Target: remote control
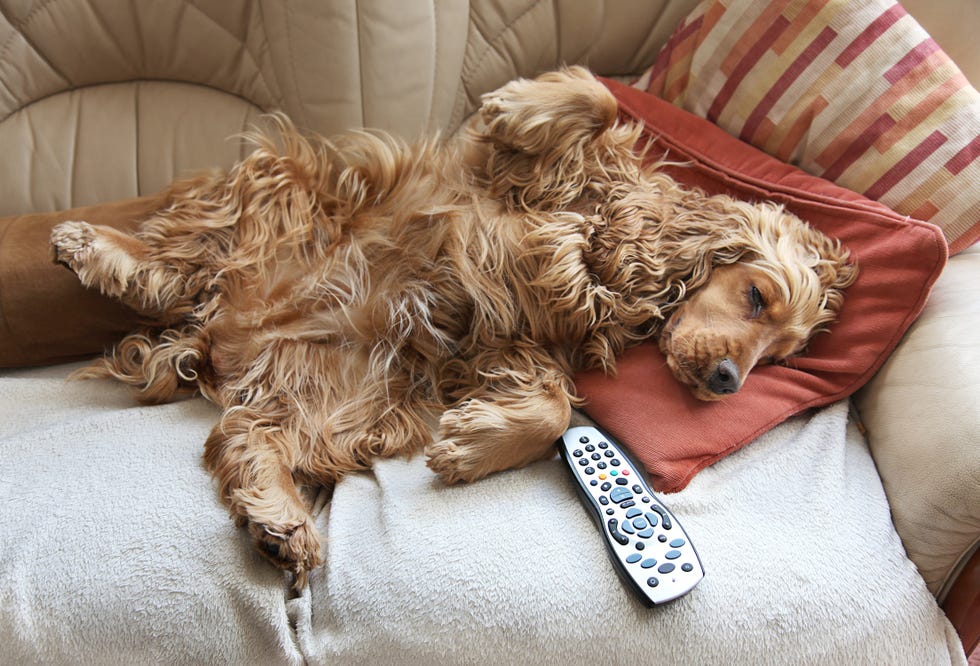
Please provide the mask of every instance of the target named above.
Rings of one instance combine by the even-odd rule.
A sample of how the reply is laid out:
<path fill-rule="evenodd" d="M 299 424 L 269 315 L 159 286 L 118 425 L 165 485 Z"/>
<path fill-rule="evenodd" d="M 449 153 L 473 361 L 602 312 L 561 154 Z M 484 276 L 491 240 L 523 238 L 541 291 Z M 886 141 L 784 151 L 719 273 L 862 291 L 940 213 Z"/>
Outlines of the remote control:
<path fill-rule="evenodd" d="M 614 565 L 623 582 L 634 591 L 647 606 L 659 605 L 673 600 L 692 590 L 704 576 L 703 567 L 690 539 L 679 522 L 651 490 L 640 467 L 634 463 L 619 444 L 607 434 L 594 427 L 572 427 L 555 443 L 577 482 L 579 495 L 598 523 Z"/>

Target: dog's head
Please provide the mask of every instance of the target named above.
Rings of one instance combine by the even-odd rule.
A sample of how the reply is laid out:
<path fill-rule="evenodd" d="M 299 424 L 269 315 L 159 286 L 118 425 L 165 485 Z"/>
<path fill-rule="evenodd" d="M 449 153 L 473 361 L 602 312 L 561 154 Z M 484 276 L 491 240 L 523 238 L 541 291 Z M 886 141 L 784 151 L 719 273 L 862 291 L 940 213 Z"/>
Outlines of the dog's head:
<path fill-rule="evenodd" d="M 671 314 L 660 334 L 659 344 L 675 377 L 690 387 L 697 399 L 716 400 L 739 390 L 751 369 L 760 364 L 775 363 L 801 352 L 811 337 L 835 319 L 843 301 L 843 290 L 857 278 L 857 269 L 840 245 L 779 206 L 769 204 L 753 205 L 737 205 L 737 214 L 742 217 L 737 244 L 745 245 L 737 259 L 713 267 L 706 282 L 687 295 Z"/>

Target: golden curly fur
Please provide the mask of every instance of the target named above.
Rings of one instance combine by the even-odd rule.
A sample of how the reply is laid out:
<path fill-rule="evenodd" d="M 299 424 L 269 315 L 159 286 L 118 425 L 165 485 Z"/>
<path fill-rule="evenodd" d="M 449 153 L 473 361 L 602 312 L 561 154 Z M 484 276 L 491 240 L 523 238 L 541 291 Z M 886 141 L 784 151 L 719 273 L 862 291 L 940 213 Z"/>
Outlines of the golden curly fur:
<path fill-rule="evenodd" d="M 142 401 L 165 402 L 183 390 L 199 390 L 225 412 L 205 444 L 205 459 L 234 518 L 249 529 L 263 556 L 295 574 L 298 586 L 321 560 L 320 540 L 297 484 L 331 484 L 347 472 L 367 468 L 374 457 L 425 452 L 429 467 L 447 482 L 468 481 L 550 456 L 578 401 L 571 377 L 578 369 L 598 367 L 612 373 L 617 355 L 628 346 L 656 335 L 677 378 L 706 400 L 736 391 L 753 365 L 798 353 L 813 333 L 833 320 L 855 272 L 844 249 L 776 205 L 746 203 L 683 188 L 635 151 L 641 128 L 618 120 L 616 99 L 583 68 L 571 68 L 529 80 L 517 80 L 484 97 L 480 116 L 460 138 L 407 144 L 383 133 L 356 131 L 335 139 L 303 138 L 280 116 L 277 136 L 254 135 L 255 151 L 228 171 L 173 184 L 168 205 L 145 220 L 133 235 L 80 222 L 63 223 L 52 232 L 56 259 L 74 270 L 83 283 L 125 302 L 157 323 L 130 335 L 83 376 L 111 376 L 135 386 Z M 427 416 L 441 413 L 434 442 Z"/>

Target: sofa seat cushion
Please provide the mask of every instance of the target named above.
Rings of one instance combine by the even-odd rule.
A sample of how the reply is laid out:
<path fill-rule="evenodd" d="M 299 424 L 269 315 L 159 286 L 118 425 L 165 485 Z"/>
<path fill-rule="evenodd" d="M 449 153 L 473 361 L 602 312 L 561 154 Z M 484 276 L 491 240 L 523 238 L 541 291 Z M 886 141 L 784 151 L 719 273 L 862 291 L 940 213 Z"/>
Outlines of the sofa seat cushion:
<path fill-rule="evenodd" d="M 0 644 L 4 645 L 0 662 L 14 664 L 248 663 L 302 664 L 287 614 L 287 592 L 280 574 L 257 555 L 245 530 L 235 530 L 201 461 L 202 446 L 219 413 L 201 398 L 155 407 L 138 407 L 124 386 L 107 382 L 66 382 L 67 373 L 77 365 L 50 368 L 8 372 L 0 378 Z"/>
<path fill-rule="evenodd" d="M 376 461 L 373 472 L 351 475 L 337 485 L 328 511 L 319 517 L 318 526 L 327 534 L 326 565 L 312 574 L 309 592 L 290 603 L 300 647 L 311 662 L 354 664 L 576 664 L 623 663 L 730 664 L 818 663 L 822 664 L 965 663 L 957 638 L 904 552 L 891 524 L 888 506 L 864 439 L 847 418 L 847 404 L 842 403 L 790 420 L 698 475 L 684 491 L 663 498 L 690 536 L 705 567 L 705 579 L 687 595 L 659 608 L 647 609 L 619 582 L 593 519 L 581 505 L 563 462 L 554 459 L 463 486 L 445 486 L 425 467 L 423 458 Z"/>

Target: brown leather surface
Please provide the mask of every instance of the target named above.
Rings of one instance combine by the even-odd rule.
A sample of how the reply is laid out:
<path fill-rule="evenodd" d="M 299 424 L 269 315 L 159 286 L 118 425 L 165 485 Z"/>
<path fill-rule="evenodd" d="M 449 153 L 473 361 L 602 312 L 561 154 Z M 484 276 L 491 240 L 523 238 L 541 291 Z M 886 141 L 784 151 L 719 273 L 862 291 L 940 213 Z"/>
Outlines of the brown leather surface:
<path fill-rule="evenodd" d="M 952 586 L 943 604 L 943 608 L 949 619 L 956 629 L 967 654 L 980 649 L 980 549 L 972 556 Z"/>
<path fill-rule="evenodd" d="M 64 266 L 54 263 L 48 240 L 52 227 L 65 220 L 81 220 L 123 228 L 130 227 L 164 203 L 164 194 L 60 212 L 0 218 L 0 367 L 14 367 L 58 362 L 96 354 L 137 325 L 139 320 L 134 312 L 94 291 L 83 288 L 74 274 Z"/>

